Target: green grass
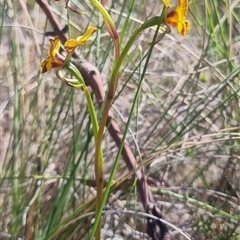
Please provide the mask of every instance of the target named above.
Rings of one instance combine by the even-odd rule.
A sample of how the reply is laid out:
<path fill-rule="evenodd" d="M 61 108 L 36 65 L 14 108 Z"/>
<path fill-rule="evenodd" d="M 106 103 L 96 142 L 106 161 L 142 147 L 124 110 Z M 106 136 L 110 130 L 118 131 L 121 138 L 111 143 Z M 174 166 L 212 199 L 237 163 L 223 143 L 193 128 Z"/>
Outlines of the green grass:
<path fill-rule="evenodd" d="M 145 30 L 134 43 L 123 63 L 120 73 L 119 84 L 113 106 L 114 117 L 122 132 L 126 131 L 128 141 L 139 164 L 143 165 L 156 201 L 164 215 L 164 220 L 175 226 L 168 228 L 173 239 L 187 239 L 188 235 L 195 239 L 240 239 L 239 189 L 240 147 L 240 68 L 239 45 L 240 1 L 203 1 L 191 0 L 189 4 L 189 13 L 187 18 L 191 23 L 191 29 L 184 38 L 174 29 L 154 46 L 148 62 L 147 58 L 156 29 Z M 40 74 L 40 63 L 46 57 L 49 44 L 43 34 L 51 28 L 39 6 L 33 1 L 10 1 L 3 0 L 0 9 L 1 14 L 0 35 L 1 45 L 0 58 L 1 72 L 0 105 L 1 112 L 0 125 L 1 140 L 0 153 L 0 239 L 89 239 L 94 221 L 95 202 L 96 192 L 94 188 L 94 141 L 92 128 L 83 91 L 71 89 L 56 78 L 54 70 L 44 75 Z M 122 159 L 117 168 L 113 186 L 102 215 L 102 239 L 147 239 L 144 211 L 138 194 L 133 172 L 129 172 Z M 63 26 L 69 24 L 71 37 L 77 37 L 89 24 L 98 27 L 98 35 L 94 41 L 81 49 L 81 53 L 101 71 L 105 88 L 110 78 L 114 59 L 112 42 L 97 11 L 93 10 L 88 2 L 73 0 L 71 6 L 87 13 L 80 16 L 64 9 L 64 1 L 57 2 L 51 1 L 52 7 Z M 144 21 L 161 13 L 162 6 L 161 1 L 129 1 L 125 0 L 121 3 L 108 1 L 106 7 L 116 24 L 121 41 L 121 51 L 136 28 Z M 108 180 L 116 158 L 118 149 L 106 130 L 103 141 L 104 159 L 104 178 Z M 96 107 L 99 117 L 102 111 Z"/>

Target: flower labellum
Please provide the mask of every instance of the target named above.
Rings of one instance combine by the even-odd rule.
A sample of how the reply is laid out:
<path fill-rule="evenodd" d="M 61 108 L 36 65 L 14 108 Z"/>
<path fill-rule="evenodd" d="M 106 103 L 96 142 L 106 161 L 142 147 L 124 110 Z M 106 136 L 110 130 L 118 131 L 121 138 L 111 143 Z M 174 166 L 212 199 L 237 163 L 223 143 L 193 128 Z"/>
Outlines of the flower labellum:
<path fill-rule="evenodd" d="M 54 39 L 49 39 L 50 43 L 50 48 L 48 52 L 48 56 L 46 60 L 44 60 L 41 64 L 42 71 L 40 72 L 44 73 L 52 69 L 52 68 L 61 67 L 64 65 L 64 58 L 59 52 L 60 46 L 60 42 L 59 37 L 55 37 Z"/>

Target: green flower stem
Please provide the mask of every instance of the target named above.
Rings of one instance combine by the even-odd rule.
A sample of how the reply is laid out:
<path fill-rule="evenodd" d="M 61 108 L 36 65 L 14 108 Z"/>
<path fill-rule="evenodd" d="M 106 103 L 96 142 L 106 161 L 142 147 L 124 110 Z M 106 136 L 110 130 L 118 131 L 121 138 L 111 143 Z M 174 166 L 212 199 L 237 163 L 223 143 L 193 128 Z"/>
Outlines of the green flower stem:
<path fill-rule="evenodd" d="M 103 156 L 101 142 L 98 143 L 98 130 L 99 132 L 97 118 L 94 106 L 90 94 L 80 73 L 76 67 L 71 63 L 67 62 L 65 66 L 65 67 L 79 82 L 85 93 L 89 112 L 93 128 L 93 131 L 95 143 L 95 147 L 98 146 L 98 151 L 96 148 L 94 153 L 98 155 L 95 158 L 95 165 L 96 185 L 97 192 L 96 203 L 96 216 L 101 216 L 101 211 L 99 211 L 101 205 L 103 192 Z M 99 221 L 96 223 L 99 230 L 96 233 L 96 239 L 100 239 L 100 224 L 98 224 Z"/>
<path fill-rule="evenodd" d="M 78 80 L 79 84 L 79 86 L 81 86 L 84 91 L 85 95 L 86 93 L 86 98 L 89 112 L 92 123 L 94 138 L 96 141 L 96 137 L 98 133 L 98 126 L 97 117 L 94 106 L 92 100 L 92 99 L 88 90 L 87 86 L 86 86 L 81 74 L 78 69 L 77 69 L 75 65 L 73 65 L 69 60 L 65 65 L 66 70 Z"/>
<path fill-rule="evenodd" d="M 163 23 L 163 15 L 159 16 L 161 17 L 154 17 L 148 20 L 144 23 L 134 32 L 132 36 L 127 43 L 121 54 L 117 63 L 114 68 L 112 73 L 112 77 L 111 78 L 113 79 L 118 75 L 120 68 L 122 65 L 123 61 L 127 55 L 127 54 L 129 50 L 132 46 L 134 42 L 141 32 L 147 29 L 148 28 L 153 27 L 158 25 L 160 21 Z"/>
<path fill-rule="evenodd" d="M 115 61 L 117 61 L 120 55 L 120 50 L 119 37 L 115 26 L 110 16 L 106 10 L 99 1 L 95 0 L 89 0 L 94 7 L 99 11 L 103 18 L 107 29 L 114 42 L 115 56 Z"/>
<path fill-rule="evenodd" d="M 118 81 L 118 75 L 116 74 L 114 80 L 112 77 L 112 79 L 105 104 L 101 120 L 101 130 L 102 131 L 98 132 L 97 138 L 95 142 L 96 143 L 95 152 L 95 162 L 98 162 L 101 156 L 100 157 L 101 146 L 103 134 L 105 127 L 106 122 L 111 105 L 113 97 L 115 93 Z M 105 24 L 106 27 L 109 33 L 113 40 L 115 52 L 115 64 L 118 60 L 120 56 L 120 48 L 119 37 L 117 31 L 113 22 L 109 14 L 108 13 L 99 1 L 95 0 L 89 0 L 94 7 L 98 10 L 103 17 Z M 94 234 L 96 239 L 97 240 L 101 240 L 100 236 L 101 234 L 100 224 L 101 214 L 102 210 L 98 212 L 98 215 L 96 211 L 96 220 L 94 224 L 92 232 L 90 236 L 90 240 L 94 239 Z M 99 176 L 99 181 L 103 182 L 103 176 Z M 95 209 L 98 210 L 100 206 L 98 204 Z"/>
<path fill-rule="evenodd" d="M 94 7 L 100 12 L 104 19 L 107 23 L 110 28 L 107 30 L 110 30 L 111 33 L 110 33 L 112 37 L 112 34 L 114 34 L 113 29 L 115 29 L 114 23 L 113 22 L 110 16 L 103 6 L 102 6 L 100 2 L 96 0 L 89 0 Z"/>
<path fill-rule="evenodd" d="M 116 89 L 118 80 L 118 75 L 120 68 L 122 65 L 123 61 L 127 55 L 128 52 L 134 42 L 141 32 L 150 27 L 156 26 L 164 22 L 164 14 L 163 14 L 159 17 L 155 17 L 150 19 L 141 25 L 135 32 L 127 43 L 120 56 L 114 67 L 111 78 L 109 89 L 103 111 L 98 133 L 98 138 L 96 142 L 96 156 L 98 156 L 100 151 L 101 147 L 102 138 L 106 123 L 108 115 Z M 113 170 L 103 197 L 102 203 L 100 208 L 99 210 L 101 213 L 103 209 L 108 196 L 112 180 L 113 180 L 114 176 L 117 166 L 116 162 Z M 92 240 L 96 229 L 95 225 L 94 225 L 90 239 Z M 100 220 L 100 216 L 99 214 L 96 218 L 95 223 L 96 225 Z"/>

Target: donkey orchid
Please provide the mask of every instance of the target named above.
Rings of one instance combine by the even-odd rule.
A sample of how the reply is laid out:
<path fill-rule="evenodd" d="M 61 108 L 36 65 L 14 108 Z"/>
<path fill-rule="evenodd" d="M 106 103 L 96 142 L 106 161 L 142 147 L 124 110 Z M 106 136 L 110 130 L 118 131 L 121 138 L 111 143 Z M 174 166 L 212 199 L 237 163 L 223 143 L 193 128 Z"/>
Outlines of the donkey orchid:
<path fill-rule="evenodd" d="M 85 34 L 75 39 L 70 39 L 66 41 L 64 46 L 67 51 L 68 52 L 66 57 L 62 56 L 59 52 L 60 46 L 60 40 L 58 36 L 53 39 L 49 39 L 50 43 L 50 48 L 48 52 L 48 56 L 46 60 L 45 60 L 41 63 L 42 73 L 44 73 L 52 69 L 53 68 L 60 68 L 64 66 L 66 61 L 71 57 L 73 52 L 76 47 L 84 45 L 91 36 L 97 29 L 93 27 L 88 27 L 88 28 Z"/>
<path fill-rule="evenodd" d="M 175 27 L 180 34 L 184 36 L 186 36 L 186 33 L 189 29 L 190 31 L 190 24 L 189 22 L 185 20 L 188 10 L 188 0 L 179 0 L 178 4 L 175 10 L 172 11 L 168 13 L 167 14 L 165 21 L 166 24 Z M 169 0 L 162 0 L 166 8 L 169 8 Z"/>

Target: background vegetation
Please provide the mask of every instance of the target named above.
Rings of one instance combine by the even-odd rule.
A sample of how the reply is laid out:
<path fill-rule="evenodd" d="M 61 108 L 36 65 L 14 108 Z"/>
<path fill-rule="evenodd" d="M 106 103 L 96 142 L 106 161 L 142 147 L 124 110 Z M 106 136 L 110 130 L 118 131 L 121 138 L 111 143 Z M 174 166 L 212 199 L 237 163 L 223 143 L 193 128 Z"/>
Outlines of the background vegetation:
<path fill-rule="evenodd" d="M 128 140 L 139 162 L 143 164 L 156 201 L 163 211 L 165 220 L 176 227 L 168 227 L 173 239 L 218 239 L 240 239 L 240 109 L 240 24 L 240 0 L 212 1 L 190 0 L 188 19 L 191 23 L 191 30 L 185 39 L 174 30 L 154 47 L 141 90 L 129 129 Z M 39 6 L 33 1 L 1 0 L 0 51 L 1 76 L 0 101 L 0 131 L 1 135 L 0 158 L 0 239 L 88 239 L 95 210 L 84 206 L 96 193 L 90 182 L 94 179 L 93 159 L 94 155 L 93 136 L 83 92 L 71 89 L 56 78 L 54 71 L 45 75 L 40 74 L 40 63 L 46 57 L 49 44 L 45 32 L 52 29 Z M 146 222 L 137 192 L 133 172 L 129 175 L 125 163 L 121 161 L 114 181 L 120 182 L 118 189 L 113 189 L 103 214 L 102 231 L 102 239 L 148 239 L 145 229 Z M 112 43 L 97 12 L 93 10 L 87 1 L 72 0 L 70 4 L 73 8 L 87 13 L 80 16 L 64 9 L 64 1 L 57 2 L 51 1 L 52 9 L 60 20 L 63 26 L 69 24 L 69 35 L 76 38 L 89 24 L 98 27 L 98 34 L 91 44 L 81 49 L 81 54 L 99 68 L 106 87 L 113 60 Z M 146 62 L 145 55 L 149 50 L 149 45 L 156 30 L 152 29 L 143 33 L 134 44 L 121 70 L 118 92 L 113 105 L 115 118 L 123 132 L 125 127 Z M 163 5 L 159 0 L 135 1 L 122 45 L 123 47 L 134 30 L 143 21 L 161 13 Z M 106 7 L 114 20 L 120 35 L 129 11 L 130 0 L 107 1 Z M 104 157 L 105 179 L 108 179 L 117 151 L 116 145 L 106 131 L 104 141 Z M 188 236 L 183 236 L 180 231 L 184 232 Z"/>

